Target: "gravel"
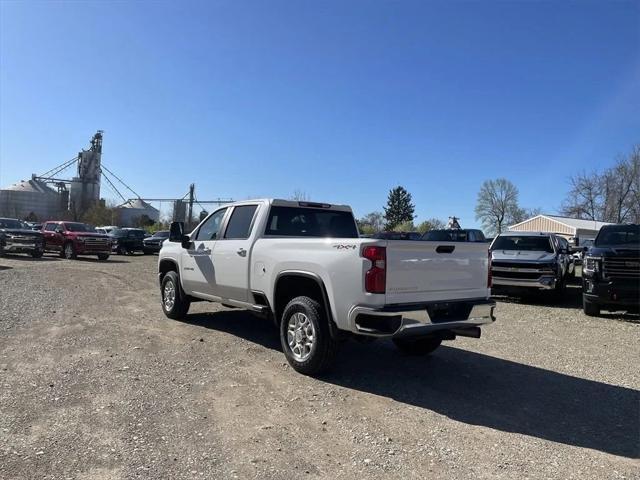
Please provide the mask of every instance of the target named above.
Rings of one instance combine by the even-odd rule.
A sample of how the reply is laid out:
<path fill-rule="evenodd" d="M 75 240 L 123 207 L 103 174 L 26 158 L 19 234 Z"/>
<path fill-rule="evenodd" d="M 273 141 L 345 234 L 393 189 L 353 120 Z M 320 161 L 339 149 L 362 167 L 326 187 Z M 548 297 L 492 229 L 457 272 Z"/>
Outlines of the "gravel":
<path fill-rule="evenodd" d="M 449 341 L 429 358 L 404 357 L 387 341 L 345 344 L 332 371 L 318 380 L 296 374 L 285 362 L 274 327 L 268 322 L 245 312 L 205 303 L 194 304 L 186 322 L 168 321 L 161 312 L 155 271 L 157 256 L 114 256 L 104 263 L 86 259 L 67 261 L 48 255 L 39 261 L 19 256 L 0 258 L 0 479 L 237 478 L 447 478 L 466 479 L 559 478 L 568 479 L 639 478 L 640 402 L 638 369 L 640 321 L 637 315 L 609 314 L 601 318 L 585 317 L 579 307 L 580 289 L 574 284 L 560 302 L 545 295 L 519 299 L 498 297 L 497 322 L 483 330 L 483 338 Z"/>

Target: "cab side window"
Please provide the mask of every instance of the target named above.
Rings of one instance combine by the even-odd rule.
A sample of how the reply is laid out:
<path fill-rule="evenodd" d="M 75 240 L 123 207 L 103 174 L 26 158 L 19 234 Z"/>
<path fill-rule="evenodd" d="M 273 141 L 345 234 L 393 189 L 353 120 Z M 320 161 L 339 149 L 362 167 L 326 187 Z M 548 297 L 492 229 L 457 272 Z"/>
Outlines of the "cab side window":
<path fill-rule="evenodd" d="M 235 207 L 229 220 L 224 237 L 226 239 L 247 239 L 250 235 L 254 215 L 258 205 L 245 205 Z"/>
<path fill-rule="evenodd" d="M 201 226 L 198 230 L 195 240 L 202 241 L 212 240 L 216 240 L 219 236 L 220 230 L 224 216 L 228 208 L 224 208 L 217 211 L 210 216 Z"/>
<path fill-rule="evenodd" d="M 53 223 L 47 223 L 45 226 L 45 231 L 55 231 L 57 224 Z"/>

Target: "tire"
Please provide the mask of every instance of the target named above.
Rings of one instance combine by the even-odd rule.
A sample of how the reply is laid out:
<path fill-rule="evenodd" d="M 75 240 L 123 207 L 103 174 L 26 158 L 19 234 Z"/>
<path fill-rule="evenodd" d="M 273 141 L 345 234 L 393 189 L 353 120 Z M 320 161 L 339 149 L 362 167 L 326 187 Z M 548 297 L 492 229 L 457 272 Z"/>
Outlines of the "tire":
<path fill-rule="evenodd" d="M 181 287 L 178 275 L 175 271 L 170 271 L 164 275 L 161 285 L 161 295 L 163 312 L 169 319 L 182 319 L 187 314 L 190 307 L 190 300 Z M 173 292 L 173 302 L 170 301 L 171 296 L 171 292 Z"/>
<path fill-rule="evenodd" d="M 331 365 L 337 353 L 339 344 L 331 335 L 329 328 L 329 321 L 322 307 L 317 301 L 305 296 L 299 296 L 291 300 L 285 307 L 280 324 L 280 338 L 283 351 L 288 363 L 299 373 L 306 375 L 317 375 L 327 370 Z"/>
<path fill-rule="evenodd" d="M 75 249 L 72 242 L 67 242 L 63 247 L 62 253 L 63 257 L 70 260 L 71 259 L 75 259 L 77 256 Z"/>
<path fill-rule="evenodd" d="M 42 257 L 44 252 L 41 250 L 36 250 L 32 252 L 31 253 L 32 258 L 40 258 Z"/>
<path fill-rule="evenodd" d="M 402 353 L 413 356 L 422 356 L 430 354 L 438 348 L 442 344 L 442 339 L 436 338 L 422 337 L 424 338 L 410 339 L 393 339 L 393 342 Z"/>
<path fill-rule="evenodd" d="M 598 303 L 588 300 L 583 294 L 583 309 L 584 313 L 588 316 L 599 316 L 600 314 L 600 306 Z"/>
<path fill-rule="evenodd" d="M 97 256 L 100 261 L 106 261 L 109 257 L 110 255 L 106 253 L 101 253 L 97 255 Z"/>
<path fill-rule="evenodd" d="M 554 292 L 556 296 L 560 297 L 564 294 L 566 290 L 567 280 L 567 276 L 565 275 L 561 277 L 560 281 L 556 283 L 555 287 Z"/>

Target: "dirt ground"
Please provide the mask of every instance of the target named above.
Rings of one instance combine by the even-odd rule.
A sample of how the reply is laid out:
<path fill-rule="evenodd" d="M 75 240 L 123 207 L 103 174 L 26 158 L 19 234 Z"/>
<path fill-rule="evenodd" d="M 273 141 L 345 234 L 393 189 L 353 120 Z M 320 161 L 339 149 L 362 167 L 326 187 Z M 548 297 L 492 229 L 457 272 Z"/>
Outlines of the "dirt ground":
<path fill-rule="evenodd" d="M 301 376 L 288 367 L 280 350 L 277 332 L 269 322 L 242 311 L 205 303 L 194 304 L 186 322 L 170 321 L 162 315 L 155 271 L 157 256 L 115 256 L 105 263 L 89 260 L 66 261 L 50 255 L 39 261 L 22 256 L 0 258 L 0 479 L 130 479 L 270 478 L 601 479 L 639 478 L 640 408 L 640 318 L 632 315 L 610 314 L 600 318 L 585 317 L 579 307 L 579 288 L 573 285 L 562 302 L 543 296 L 525 299 L 499 298 L 496 323 L 484 329 L 482 339 L 461 339 L 447 343 L 428 358 L 404 357 L 387 340 L 370 344 L 346 343 L 332 372 L 318 379 Z"/>

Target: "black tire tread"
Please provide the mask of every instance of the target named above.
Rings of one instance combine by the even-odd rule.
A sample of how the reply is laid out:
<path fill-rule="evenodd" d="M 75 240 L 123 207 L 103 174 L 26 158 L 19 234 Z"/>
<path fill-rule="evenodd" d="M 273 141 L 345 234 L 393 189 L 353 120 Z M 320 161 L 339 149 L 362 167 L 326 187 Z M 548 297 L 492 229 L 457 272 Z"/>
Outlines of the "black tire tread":
<path fill-rule="evenodd" d="M 332 364 L 338 352 L 339 346 L 339 342 L 332 338 L 328 323 L 329 321 L 321 304 L 312 298 L 304 296 L 298 296 L 289 301 L 284 310 L 280 326 L 280 336 L 282 347 L 288 362 L 296 371 L 305 375 L 313 376 L 327 371 Z M 315 354 L 303 362 L 296 361 L 293 357 L 288 354 L 289 348 L 286 338 L 287 319 L 291 310 L 298 305 L 302 305 L 310 316 L 310 320 L 313 322 L 311 315 L 315 317 L 319 332 L 317 345 Z"/>
<path fill-rule="evenodd" d="M 165 275 L 162 281 L 161 288 L 161 300 L 163 294 L 165 283 L 171 279 L 174 283 L 176 291 L 176 300 L 173 308 L 169 313 L 164 307 L 164 303 L 162 303 L 162 309 L 165 315 L 170 319 L 179 320 L 184 318 L 188 312 L 191 301 L 182 289 L 177 273 L 174 271 L 168 271 Z"/>
<path fill-rule="evenodd" d="M 583 296 L 583 311 L 587 316 L 591 316 L 596 317 L 600 315 L 600 307 L 597 303 L 590 301 Z"/>

